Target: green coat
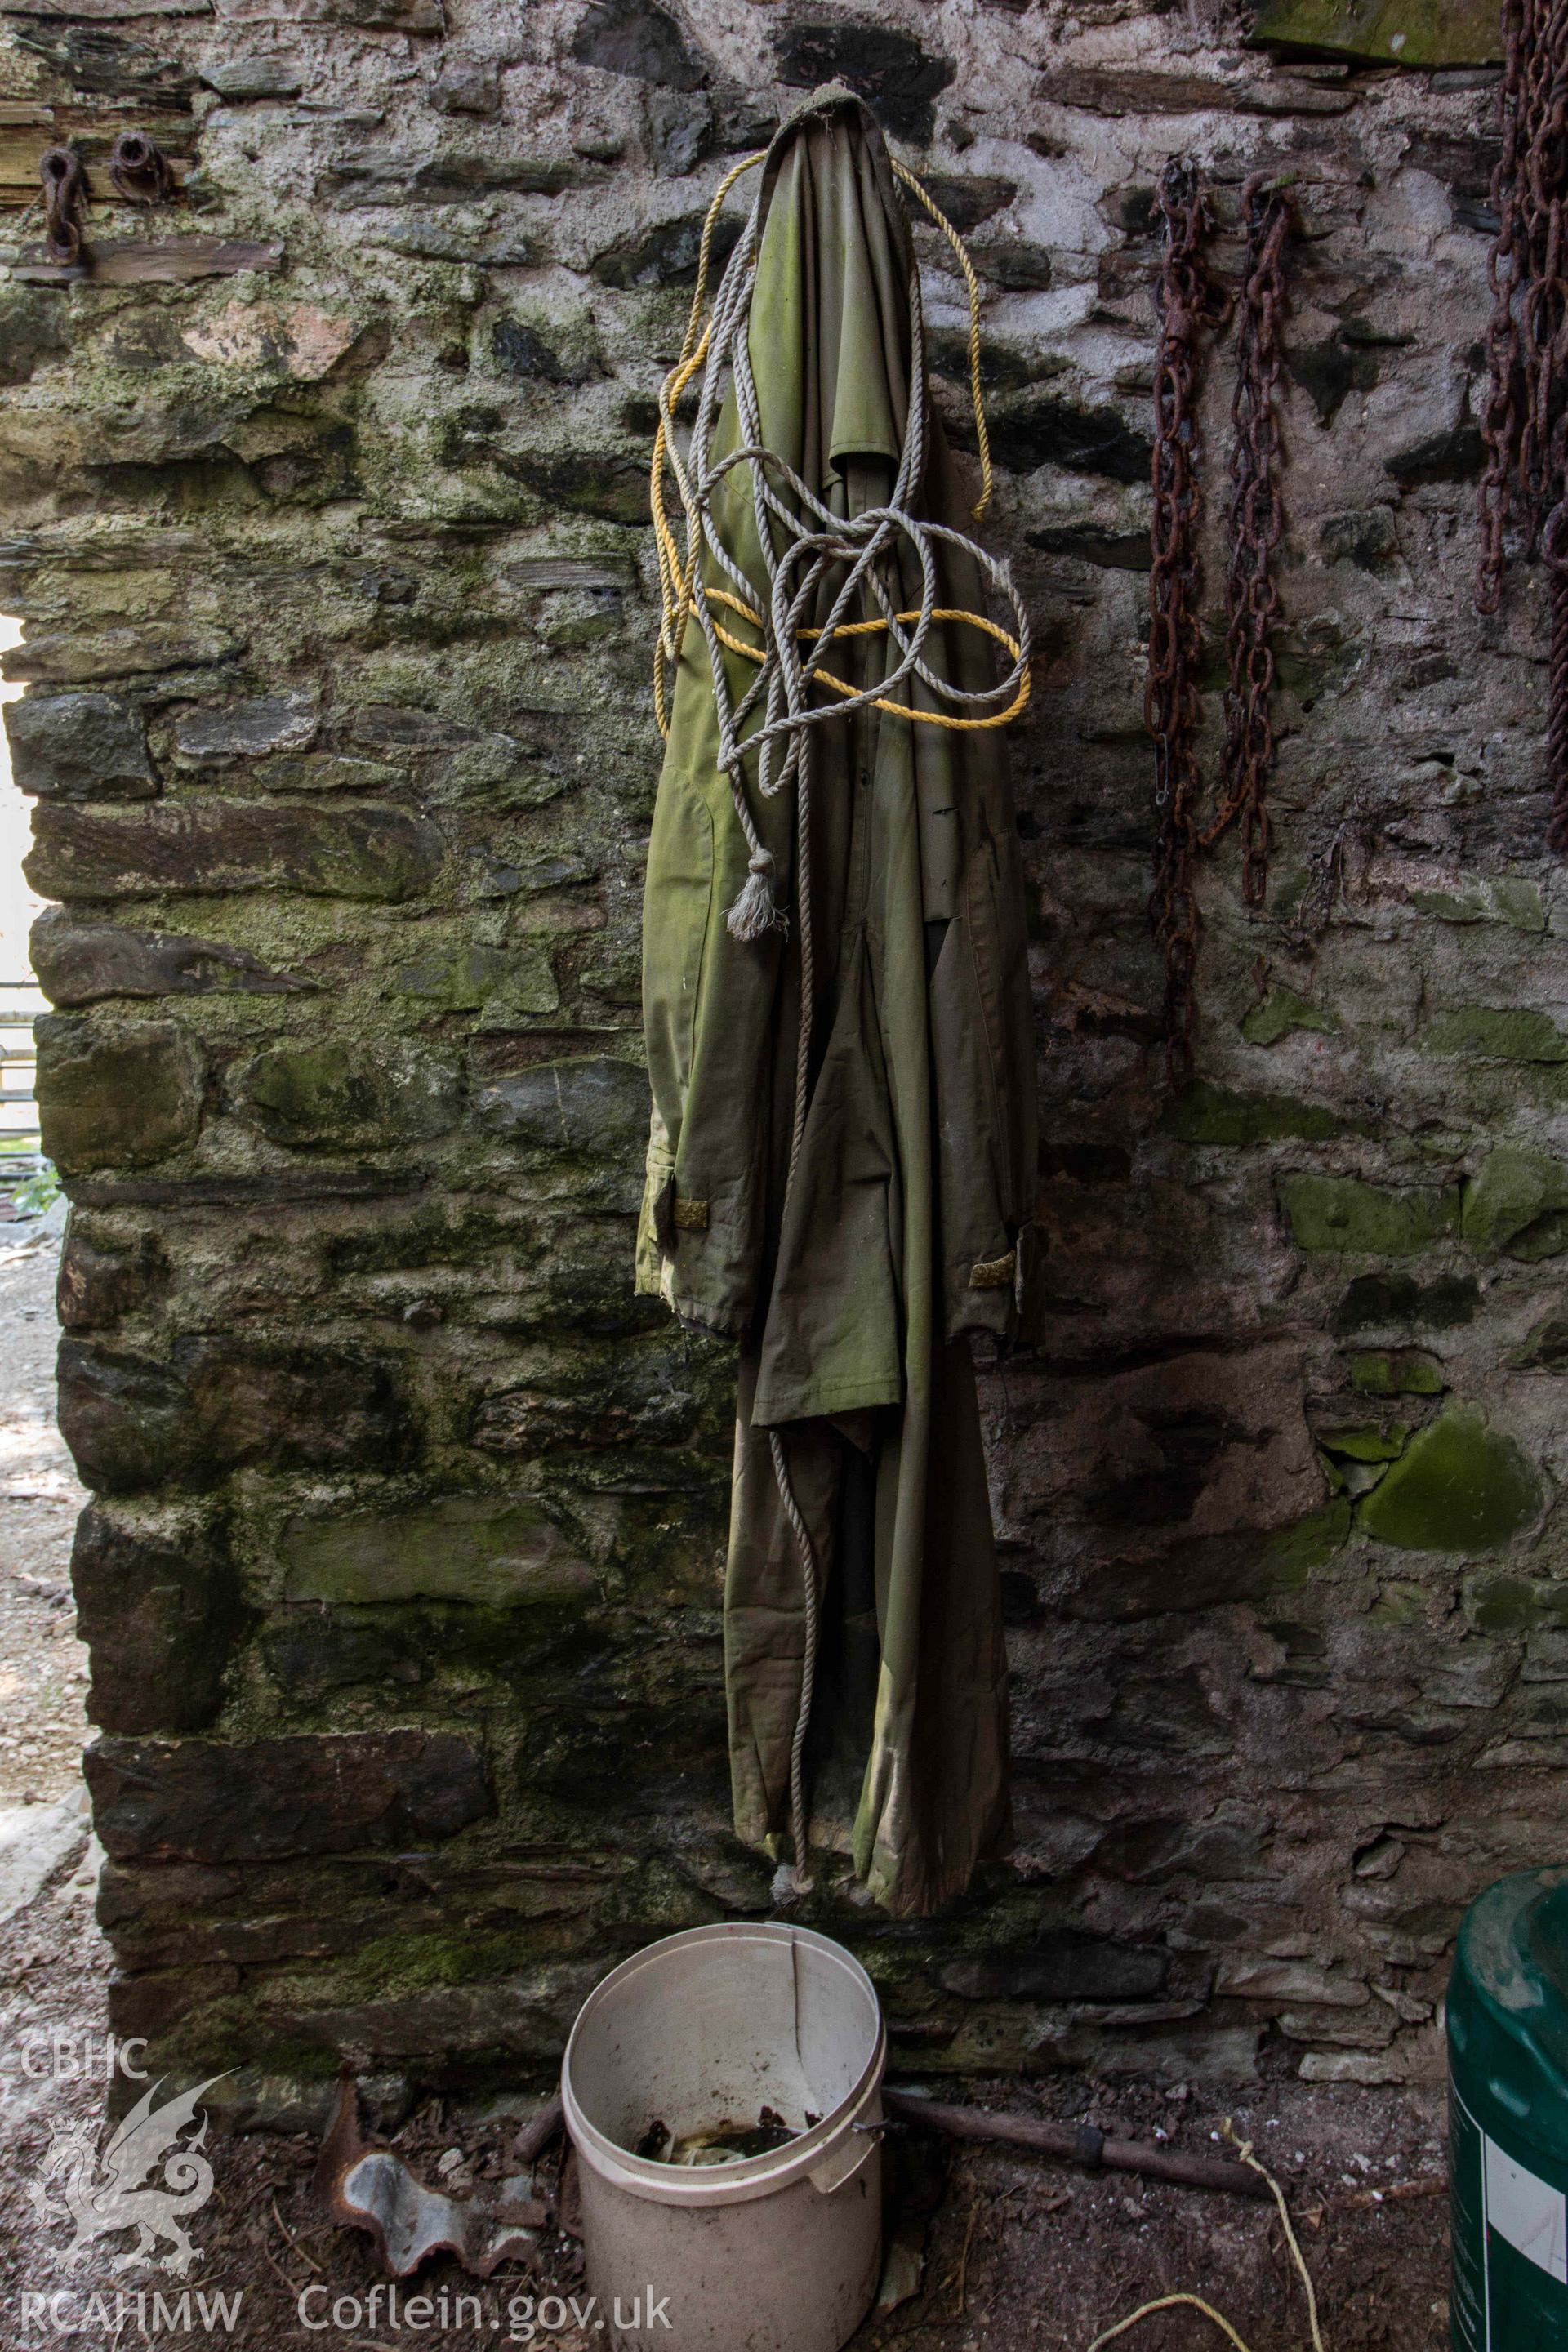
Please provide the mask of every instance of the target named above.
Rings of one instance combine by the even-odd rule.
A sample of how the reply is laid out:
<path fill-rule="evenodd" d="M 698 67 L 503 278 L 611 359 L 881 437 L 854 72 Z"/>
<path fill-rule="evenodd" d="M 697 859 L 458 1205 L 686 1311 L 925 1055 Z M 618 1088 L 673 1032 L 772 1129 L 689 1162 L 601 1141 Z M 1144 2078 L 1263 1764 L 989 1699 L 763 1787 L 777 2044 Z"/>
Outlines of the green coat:
<path fill-rule="evenodd" d="M 923 1913 L 963 1889 L 976 1859 L 1006 1842 L 1006 1689 L 996 1574 L 969 1333 L 1010 1334 L 1036 1190 L 1036 1089 L 1020 868 L 999 730 L 956 732 L 864 710 L 817 732 L 812 841 L 816 1050 L 809 1114 L 787 1218 L 781 1215 L 793 1106 L 800 983 L 798 924 L 742 944 L 724 919 L 747 875 L 747 848 L 716 761 L 717 728 L 706 649 L 688 625 L 650 844 L 645 905 L 645 1016 L 653 1105 L 637 1279 L 688 1323 L 739 1342 L 739 1412 L 726 1602 L 726 1654 L 736 1831 L 772 1853 L 784 1826 L 804 1635 L 800 1559 L 781 1512 L 767 1432 L 779 1430 L 826 1584 L 809 1751 L 815 1843 L 847 1853 L 872 1896 L 894 1914 Z M 841 513 L 883 503 L 896 472 L 910 392 L 908 232 L 879 133 L 856 100 L 818 98 L 780 132 L 764 169 L 765 212 L 749 338 L 767 443 Z M 973 630 L 937 625 L 929 643 L 932 670 L 977 689 L 997 676 L 989 642 Z M 719 511 L 725 544 L 759 587 L 763 578 L 745 469 L 735 469 Z M 963 530 L 969 516 L 935 419 L 920 512 Z M 795 809 L 789 791 L 751 802 L 787 901 Z M 984 612 L 977 568 L 947 546 L 940 604 Z M 849 639 L 830 667 L 861 683 L 892 666 L 885 636 Z M 730 656 L 735 693 L 752 673 Z M 727 410 L 718 446 L 734 446 Z"/>

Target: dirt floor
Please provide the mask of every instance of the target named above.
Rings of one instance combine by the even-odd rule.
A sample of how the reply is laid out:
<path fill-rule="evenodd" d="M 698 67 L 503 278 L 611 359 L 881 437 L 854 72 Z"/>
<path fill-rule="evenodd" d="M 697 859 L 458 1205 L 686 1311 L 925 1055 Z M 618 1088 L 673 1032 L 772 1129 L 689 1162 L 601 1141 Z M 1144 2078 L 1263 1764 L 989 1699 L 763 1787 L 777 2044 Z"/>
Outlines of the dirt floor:
<path fill-rule="evenodd" d="M 92 2237 L 73 2264 L 67 2192 L 83 2175 L 103 2180 L 103 2007 L 109 1957 L 92 1922 L 95 1858 L 78 1805 L 84 1670 L 67 1592 L 69 1532 L 79 1496 L 51 1421 L 53 1234 L 0 1226 L 0 2350 L 66 2341 L 84 2352 L 220 2340 L 250 2348 L 313 2344 L 327 2352 L 399 2352 L 421 2342 L 458 2352 L 509 2344 L 602 2352 L 610 2331 L 588 2312 L 576 2244 L 558 2231 L 541 2240 L 534 2271 L 512 2264 L 484 2284 L 440 2259 L 389 2300 L 368 2242 L 329 2222 L 311 2192 L 315 2142 L 304 2137 L 208 2138 L 214 2187 L 188 2217 L 196 2256 L 183 2279 L 126 2260 L 130 2231 Z M 855 2352 L 1079 2352 L 1145 2300 L 1196 2292 L 1227 2316 L 1251 2352 L 1294 2352 L 1310 2343 L 1306 2305 L 1271 2207 L 900 2133 L 889 2145 L 903 2299 L 855 2337 Z M 1227 2111 L 1285 2188 L 1317 2291 L 1325 2352 L 1437 2352 L 1446 2339 L 1446 2244 L 1440 2112 L 1435 2097 L 1282 2084 L 1227 2105 L 1204 2086 L 1098 2085 L 1063 2079 L 1034 2089 L 1002 2082 L 964 2095 L 1020 2112 L 1090 2120 L 1113 2137 L 1163 2137 L 1171 2147 L 1214 2153 Z M 507 2151 L 521 2112 L 447 2110 L 432 2101 L 411 2116 L 394 2142 L 428 2185 L 456 2195 L 516 2170 Z M 1212 2323 L 1188 2308 L 1152 2317 L 1123 2339 L 1143 2352 L 1186 2352 L 1225 2341 Z M 551 2189 L 558 2158 L 550 2157 L 539 2177 Z"/>

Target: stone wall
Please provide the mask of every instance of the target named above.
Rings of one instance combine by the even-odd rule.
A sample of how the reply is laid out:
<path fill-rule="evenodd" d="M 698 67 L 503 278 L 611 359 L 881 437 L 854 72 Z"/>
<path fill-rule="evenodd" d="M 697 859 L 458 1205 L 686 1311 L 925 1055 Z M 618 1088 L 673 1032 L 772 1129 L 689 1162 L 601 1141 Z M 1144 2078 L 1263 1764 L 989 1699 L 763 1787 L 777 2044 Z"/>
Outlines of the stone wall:
<path fill-rule="evenodd" d="M 545 2078 L 576 2001 L 609 1960 L 673 1926 L 765 1909 L 768 1872 L 728 1833 L 720 1634 L 731 1366 L 630 1294 L 644 1109 L 637 1002 L 639 882 L 659 755 L 646 688 L 656 603 L 643 476 L 659 376 L 679 345 L 702 214 L 721 173 L 817 79 L 849 75 L 969 236 L 983 282 L 998 490 L 991 530 L 1028 590 L 1041 655 L 1016 766 L 1036 937 L 1049 1303 L 1036 1347 L 984 1385 L 1015 1657 L 1018 1851 L 949 1916 L 898 1928 L 828 1895 L 814 1916 L 860 1950 L 887 1995 L 900 2063 L 1398 2080 L 1432 2072 L 1444 1959 L 1463 1900 L 1500 1870 L 1557 1854 L 1568 1703 L 1560 1381 L 1568 1356 L 1563 892 L 1541 847 L 1544 626 L 1531 580 L 1485 625 L 1468 598 L 1495 75 L 1263 51 L 1221 12 L 901 0 L 874 8 L 457 0 L 111 0 L 74 19 L 10 0 L 0 146 L 16 265 L 0 290 L 2 607 L 26 616 L 13 741 L 37 823 L 43 1116 L 75 1207 L 62 1276 L 61 1420 L 94 1496 L 76 1553 L 119 2030 L 150 2034 L 162 2068 L 236 2067 L 238 2112 L 276 2114 L 346 2054 L 387 2083 Z M 1199 1081 L 1169 1092 L 1148 923 L 1151 756 L 1142 730 L 1156 172 L 1181 149 L 1210 169 L 1226 221 L 1249 168 L 1295 175 L 1283 409 L 1289 459 L 1274 875 L 1266 913 L 1243 908 L 1230 844 L 1205 860 Z M 64 283 L 21 213 L 42 145 L 65 135 L 92 162 L 91 270 Z M 134 125 L 176 158 L 180 194 L 147 216 L 104 200 L 107 142 Z M 964 436 L 963 289 L 922 226 L 941 400 Z M 1222 506 L 1227 361 L 1209 369 L 1211 512 Z"/>

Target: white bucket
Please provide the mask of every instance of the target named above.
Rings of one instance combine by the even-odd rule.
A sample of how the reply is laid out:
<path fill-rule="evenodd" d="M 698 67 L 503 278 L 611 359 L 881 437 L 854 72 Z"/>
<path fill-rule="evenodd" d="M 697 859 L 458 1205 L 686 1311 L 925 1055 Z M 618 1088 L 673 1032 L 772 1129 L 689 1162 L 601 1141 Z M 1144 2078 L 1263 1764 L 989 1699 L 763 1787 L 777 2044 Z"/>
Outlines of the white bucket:
<path fill-rule="evenodd" d="M 851 1954 L 821 1935 L 783 1924 L 719 1923 L 665 1937 L 618 1967 L 591 1994 L 572 2030 L 562 2073 L 565 2122 L 578 2157 L 589 2292 L 597 2299 L 594 2317 L 616 2352 L 837 2352 L 867 2313 L 879 2280 L 881 2228 L 879 2101 L 887 2038 L 873 1985 Z M 677 2139 L 725 2124 L 752 2127 L 765 2105 L 800 2135 L 770 2152 L 690 2169 L 632 2152 L 658 2122 Z"/>

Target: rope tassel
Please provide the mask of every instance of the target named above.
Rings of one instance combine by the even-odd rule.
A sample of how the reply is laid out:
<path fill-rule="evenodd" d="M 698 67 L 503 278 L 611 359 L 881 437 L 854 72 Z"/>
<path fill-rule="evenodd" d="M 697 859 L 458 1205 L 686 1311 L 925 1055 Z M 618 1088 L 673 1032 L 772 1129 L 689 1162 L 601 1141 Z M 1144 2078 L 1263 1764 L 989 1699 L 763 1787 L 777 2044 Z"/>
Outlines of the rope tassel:
<path fill-rule="evenodd" d="M 756 941 L 772 929 L 787 931 L 789 919 L 778 901 L 775 889 L 776 862 L 769 850 L 759 848 L 749 860 L 749 877 L 728 911 L 727 927 L 732 937 L 745 944 Z"/>

